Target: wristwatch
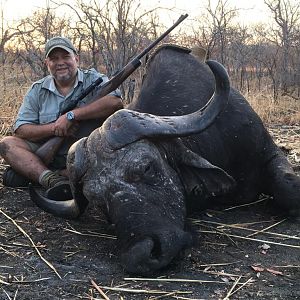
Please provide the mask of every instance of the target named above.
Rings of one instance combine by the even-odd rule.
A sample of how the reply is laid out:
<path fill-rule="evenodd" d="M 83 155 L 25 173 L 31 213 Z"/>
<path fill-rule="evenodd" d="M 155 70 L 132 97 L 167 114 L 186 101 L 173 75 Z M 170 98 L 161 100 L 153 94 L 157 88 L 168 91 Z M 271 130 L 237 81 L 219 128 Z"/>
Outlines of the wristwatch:
<path fill-rule="evenodd" d="M 73 111 L 70 111 L 66 113 L 66 116 L 67 120 L 71 121 L 75 120 L 75 115 Z"/>

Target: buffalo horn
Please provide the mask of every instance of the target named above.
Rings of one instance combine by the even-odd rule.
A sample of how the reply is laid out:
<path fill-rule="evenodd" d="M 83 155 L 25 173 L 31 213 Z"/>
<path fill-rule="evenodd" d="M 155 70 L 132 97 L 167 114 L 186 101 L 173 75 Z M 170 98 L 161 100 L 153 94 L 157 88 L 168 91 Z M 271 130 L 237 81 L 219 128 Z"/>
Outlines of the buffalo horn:
<path fill-rule="evenodd" d="M 36 188 L 35 188 L 31 185 L 29 185 L 29 192 L 31 200 L 40 208 L 45 211 L 52 214 L 53 215 L 59 217 L 71 219 L 77 218 L 80 214 L 81 212 L 76 201 L 74 199 L 66 200 L 55 200 L 49 199 L 38 192 Z"/>
<path fill-rule="evenodd" d="M 145 138 L 151 138 L 167 136 L 172 137 L 180 137 L 201 132 L 210 126 L 218 115 L 228 103 L 230 88 L 229 78 L 226 69 L 219 63 L 209 59 L 207 62 L 215 77 L 215 92 L 211 98 L 204 107 L 193 113 L 182 116 L 160 116 L 123 109 L 110 116 L 104 123 L 100 129 L 102 135 L 106 140 L 112 149 L 119 149 L 138 140 Z"/>

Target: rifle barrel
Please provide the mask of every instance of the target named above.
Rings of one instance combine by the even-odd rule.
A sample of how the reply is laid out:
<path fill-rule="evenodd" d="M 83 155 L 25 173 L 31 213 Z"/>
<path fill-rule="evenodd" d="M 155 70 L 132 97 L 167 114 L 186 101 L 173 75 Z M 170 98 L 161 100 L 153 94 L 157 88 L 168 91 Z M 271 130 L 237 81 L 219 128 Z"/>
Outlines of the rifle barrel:
<path fill-rule="evenodd" d="M 186 15 L 181 15 L 177 21 L 167 30 L 157 39 L 152 43 L 137 56 L 136 59 L 140 59 L 154 47 L 163 39 L 176 27 L 185 19 L 188 17 L 188 14 L 184 14 Z"/>
<path fill-rule="evenodd" d="M 99 77 L 93 82 L 85 89 L 82 92 L 76 99 L 67 105 L 60 113 L 60 115 L 62 115 L 71 110 L 75 108 L 77 104 L 89 94 L 99 85 L 103 82 L 103 81 L 102 77 Z"/>
<path fill-rule="evenodd" d="M 180 16 L 178 20 L 167 30 L 138 55 L 131 61 L 120 71 L 107 82 L 101 86 L 101 90 L 95 96 L 96 98 L 100 98 L 108 94 L 117 88 L 131 74 L 141 65 L 140 59 L 159 43 L 163 39 L 177 26 L 185 19 L 187 18 L 188 14 Z M 45 143 L 35 152 L 44 162 L 47 166 L 49 164 L 60 147 L 64 141 L 64 137 L 54 136 Z M 90 93 L 94 88 L 102 82 L 102 78 L 99 78 L 86 89 L 82 93 L 72 104 L 72 107 L 68 106 L 60 113 L 63 114 L 75 107 L 77 103 Z"/>

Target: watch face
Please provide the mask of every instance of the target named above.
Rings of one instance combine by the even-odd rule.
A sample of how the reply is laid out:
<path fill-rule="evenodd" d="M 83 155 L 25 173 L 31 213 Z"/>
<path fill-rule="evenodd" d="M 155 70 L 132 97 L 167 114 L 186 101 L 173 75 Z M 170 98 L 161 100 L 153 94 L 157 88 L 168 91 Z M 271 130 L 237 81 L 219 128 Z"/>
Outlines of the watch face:
<path fill-rule="evenodd" d="M 68 120 L 71 120 L 69 121 L 74 120 L 74 113 L 72 111 L 68 111 L 70 112 L 67 112 L 66 116 Z"/>

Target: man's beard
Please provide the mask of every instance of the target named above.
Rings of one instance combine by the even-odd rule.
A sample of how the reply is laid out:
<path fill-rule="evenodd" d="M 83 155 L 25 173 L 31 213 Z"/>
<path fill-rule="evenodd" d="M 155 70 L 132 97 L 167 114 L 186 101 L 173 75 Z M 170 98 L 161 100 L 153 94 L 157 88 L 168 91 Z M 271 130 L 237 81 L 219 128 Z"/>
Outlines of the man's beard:
<path fill-rule="evenodd" d="M 66 82 L 70 80 L 72 78 L 71 73 L 69 73 L 65 75 L 57 75 L 57 74 L 53 76 L 56 80 L 64 82 Z"/>

